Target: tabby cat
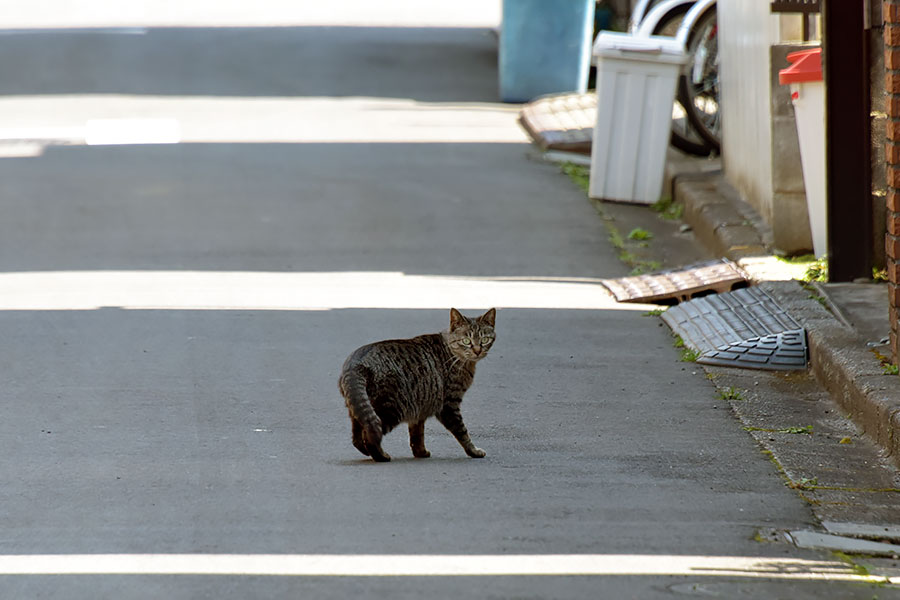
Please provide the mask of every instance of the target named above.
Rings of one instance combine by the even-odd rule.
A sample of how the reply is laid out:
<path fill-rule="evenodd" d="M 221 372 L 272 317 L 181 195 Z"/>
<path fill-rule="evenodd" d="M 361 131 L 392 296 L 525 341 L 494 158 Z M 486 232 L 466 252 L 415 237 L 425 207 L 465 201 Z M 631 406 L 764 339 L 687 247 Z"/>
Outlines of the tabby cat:
<path fill-rule="evenodd" d="M 338 383 L 352 422 L 352 444 L 363 454 L 379 462 L 389 461 L 390 457 L 381 447 L 382 437 L 402 422 L 408 423 L 410 442 L 413 455 L 419 459 L 431 456 L 424 443 L 424 423 L 432 415 L 453 434 L 469 456 L 475 458 L 485 457 L 485 452 L 472 443 L 460 413 L 462 397 L 473 381 L 476 363 L 485 356 L 494 342 L 496 310 L 492 308 L 478 318 L 467 318 L 455 309 L 450 309 L 450 329 L 409 339 L 382 341 L 363 346 L 353 352 L 344 363 Z"/>

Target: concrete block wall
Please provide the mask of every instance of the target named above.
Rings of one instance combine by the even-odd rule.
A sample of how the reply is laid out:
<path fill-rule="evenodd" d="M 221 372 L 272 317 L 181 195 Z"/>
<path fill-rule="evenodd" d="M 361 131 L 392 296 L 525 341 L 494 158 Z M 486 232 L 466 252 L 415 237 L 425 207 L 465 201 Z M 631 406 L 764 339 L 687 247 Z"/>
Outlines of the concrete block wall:
<path fill-rule="evenodd" d="M 776 19 L 771 16 L 768 2 L 720 2 L 717 6 L 721 96 L 721 114 L 723 134 L 722 147 L 723 169 L 727 180 L 767 223 L 773 224 L 772 135 L 770 46 L 777 35 Z"/>
<path fill-rule="evenodd" d="M 889 305 L 891 329 L 890 339 L 894 363 L 900 365 L 900 327 L 898 327 L 898 310 L 900 310 L 900 0 L 883 0 L 883 17 L 884 21 L 885 109 L 887 120 L 885 149 L 887 189 L 885 207 L 886 230 L 885 237 L 885 262 L 889 279 Z"/>
<path fill-rule="evenodd" d="M 778 72 L 789 65 L 786 58 L 787 53 L 807 47 L 802 44 L 778 42 L 782 34 L 781 17 L 771 14 L 769 2 L 719 2 L 717 6 L 718 15 L 723 138 L 722 157 L 725 176 L 748 204 L 765 220 L 772 232 L 772 245 L 776 250 L 789 254 L 803 253 L 812 250 L 812 243 L 795 121 L 789 87 L 778 84 Z"/>

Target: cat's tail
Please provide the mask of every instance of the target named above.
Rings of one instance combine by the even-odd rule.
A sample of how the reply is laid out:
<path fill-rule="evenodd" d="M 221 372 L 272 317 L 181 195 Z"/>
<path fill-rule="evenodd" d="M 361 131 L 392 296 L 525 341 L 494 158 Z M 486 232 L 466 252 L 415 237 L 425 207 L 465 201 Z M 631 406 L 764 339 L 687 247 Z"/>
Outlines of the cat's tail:
<path fill-rule="evenodd" d="M 366 378 L 364 373 L 360 372 L 359 368 L 350 368 L 343 371 L 339 380 L 339 388 L 343 396 L 351 418 L 358 422 L 362 427 L 366 445 L 370 450 L 374 447 L 379 449 L 383 435 L 381 420 L 376 413 L 366 391 Z"/>

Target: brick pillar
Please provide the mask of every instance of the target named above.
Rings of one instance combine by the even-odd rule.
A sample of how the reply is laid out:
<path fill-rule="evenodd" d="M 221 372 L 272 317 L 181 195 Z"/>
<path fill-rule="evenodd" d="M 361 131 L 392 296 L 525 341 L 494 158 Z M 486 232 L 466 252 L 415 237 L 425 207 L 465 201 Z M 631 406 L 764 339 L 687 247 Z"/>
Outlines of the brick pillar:
<path fill-rule="evenodd" d="M 890 334 L 892 355 L 895 364 L 900 364 L 900 327 L 898 327 L 898 310 L 900 310 L 900 0 L 883 0 L 885 56 L 885 76 L 887 124 L 886 157 L 887 164 L 886 227 L 885 239 L 886 263 L 889 279 L 889 309 L 891 328 Z"/>

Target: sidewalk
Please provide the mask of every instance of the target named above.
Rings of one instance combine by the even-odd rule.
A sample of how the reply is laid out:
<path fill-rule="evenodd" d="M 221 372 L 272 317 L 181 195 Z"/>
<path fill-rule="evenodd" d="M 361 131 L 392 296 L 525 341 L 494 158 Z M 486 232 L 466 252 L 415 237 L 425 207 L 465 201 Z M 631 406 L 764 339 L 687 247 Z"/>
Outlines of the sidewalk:
<path fill-rule="evenodd" d="M 888 346 L 879 344 L 890 330 L 886 286 L 870 283 L 833 283 L 804 285 L 795 281 L 774 281 L 765 271 L 751 268 L 750 273 L 757 283 L 765 282 L 767 289 L 807 329 L 811 370 L 838 404 L 896 463 L 900 465 L 900 379 L 884 373 L 878 353 L 889 353 Z M 673 200 L 684 205 L 684 221 L 692 228 L 697 239 L 715 254 L 735 260 L 771 254 L 770 238 L 765 223 L 725 180 L 717 161 L 698 159 L 670 150 L 666 171 L 665 192 L 671 193 Z"/>

